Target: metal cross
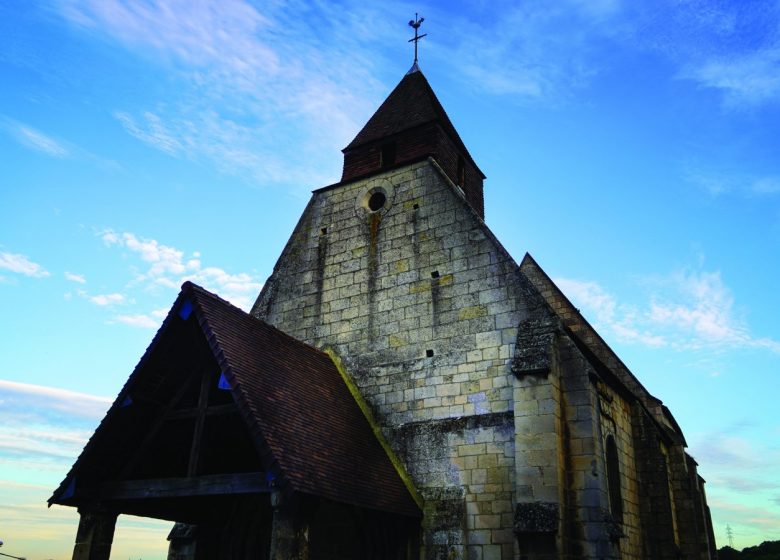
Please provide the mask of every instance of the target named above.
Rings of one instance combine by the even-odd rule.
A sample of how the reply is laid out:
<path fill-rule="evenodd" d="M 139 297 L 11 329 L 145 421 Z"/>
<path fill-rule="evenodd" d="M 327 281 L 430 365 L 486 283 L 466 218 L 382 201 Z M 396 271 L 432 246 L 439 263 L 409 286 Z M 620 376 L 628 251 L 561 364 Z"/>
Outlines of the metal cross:
<path fill-rule="evenodd" d="M 411 39 L 407 42 L 414 42 L 415 55 L 414 56 L 414 63 L 416 64 L 418 61 L 418 41 L 427 35 L 427 34 L 418 35 L 419 26 L 420 27 L 424 20 L 422 17 L 418 18 L 418 14 L 415 12 L 415 19 L 409 21 L 408 25 L 415 30 L 415 37 Z"/>

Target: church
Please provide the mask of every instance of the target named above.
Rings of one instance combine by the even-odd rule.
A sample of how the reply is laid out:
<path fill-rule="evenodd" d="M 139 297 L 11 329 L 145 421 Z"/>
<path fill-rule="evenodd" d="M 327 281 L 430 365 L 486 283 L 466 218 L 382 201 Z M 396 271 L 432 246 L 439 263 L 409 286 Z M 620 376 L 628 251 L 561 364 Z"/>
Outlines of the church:
<path fill-rule="evenodd" d="M 249 314 L 195 284 L 185 282 L 161 327 L 104 418 L 49 502 L 79 508 L 73 560 L 108 560 L 117 516 L 127 514 L 176 521 L 170 536 L 170 559 L 381 560 L 715 559 L 716 550 L 703 481 L 672 412 L 641 383 L 528 253 L 517 263 L 487 226 L 482 195 L 484 177 L 416 62 L 344 151 L 341 181 L 315 190 Z"/>

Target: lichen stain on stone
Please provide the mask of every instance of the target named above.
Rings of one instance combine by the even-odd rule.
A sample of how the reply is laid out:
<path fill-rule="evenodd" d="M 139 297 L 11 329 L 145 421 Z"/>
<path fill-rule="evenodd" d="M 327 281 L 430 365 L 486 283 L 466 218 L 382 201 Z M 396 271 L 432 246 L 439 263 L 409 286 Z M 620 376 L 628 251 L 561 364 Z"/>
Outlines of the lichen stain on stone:
<path fill-rule="evenodd" d="M 432 326 L 435 333 L 439 324 L 439 308 L 440 306 L 439 301 L 440 297 L 439 293 L 440 289 L 440 276 L 435 278 L 431 278 L 430 282 L 431 298 Z"/>
<path fill-rule="evenodd" d="M 414 207 L 416 203 L 419 206 L 421 198 L 415 198 L 405 201 L 403 205 L 404 210 L 417 210 Z"/>
<path fill-rule="evenodd" d="M 487 316 L 487 310 L 486 306 L 482 305 L 477 305 L 479 306 L 474 306 L 462 308 L 459 312 L 458 315 L 459 320 L 467 320 Z"/>
<path fill-rule="evenodd" d="M 369 310 L 368 319 L 368 339 L 373 342 L 376 338 L 376 327 L 375 323 L 376 305 L 376 287 L 378 271 L 378 242 L 379 228 L 381 221 L 381 213 L 370 213 L 367 218 L 368 234 L 368 260 L 367 279 L 368 301 Z"/>
<path fill-rule="evenodd" d="M 396 335 L 390 335 L 388 338 L 388 343 L 390 347 L 395 348 L 401 347 L 406 345 L 407 343 L 402 336 Z"/>
<path fill-rule="evenodd" d="M 409 263 L 408 259 L 402 259 L 395 262 L 394 266 L 397 273 L 401 273 L 409 271 Z"/>
<path fill-rule="evenodd" d="M 440 287 L 450 285 L 453 283 L 453 276 L 450 274 L 437 278 L 433 278 L 429 280 L 424 280 L 413 283 L 410 287 L 410 293 L 422 293 L 430 291 L 433 292 L 434 288 L 438 289 Z"/>
<path fill-rule="evenodd" d="M 366 247 L 361 246 L 351 250 L 351 255 L 352 253 L 353 258 L 362 258 L 360 257 L 366 256 L 367 252 Z"/>
<path fill-rule="evenodd" d="M 412 233 L 411 238 L 413 261 L 413 265 L 415 269 L 419 269 L 420 243 L 420 233 L 418 230 L 418 211 L 413 211 L 410 215 Z"/>
<path fill-rule="evenodd" d="M 317 253 L 317 259 L 315 273 L 315 305 L 316 313 L 318 318 L 322 316 L 322 302 L 325 268 L 325 264 L 327 256 L 328 244 L 328 239 L 326 235 L 320 235 L 318 240 Z"/>
<path fill-rule="evenodd" d="M 377 246 L 377 240 L 379 229 L 379 225 L 381 221 L 381 213 L 371 213 L 368 218 L 369 224 L 370 237 L 369 244 L 369 254 L 376 254 Z"/>

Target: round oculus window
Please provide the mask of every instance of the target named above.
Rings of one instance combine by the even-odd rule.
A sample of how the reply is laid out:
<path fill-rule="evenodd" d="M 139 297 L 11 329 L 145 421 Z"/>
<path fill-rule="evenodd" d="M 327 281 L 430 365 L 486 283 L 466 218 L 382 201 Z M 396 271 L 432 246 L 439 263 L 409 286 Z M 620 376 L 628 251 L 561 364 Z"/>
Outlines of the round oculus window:
<path fill-rule="evenodd" d="M 368 200 L 367 204 L 370 211 L 374 212 L 378 211 L 384 207 L 387 201 L 385 193 L 381 190 L 377 190 L 371 194 Z"/>

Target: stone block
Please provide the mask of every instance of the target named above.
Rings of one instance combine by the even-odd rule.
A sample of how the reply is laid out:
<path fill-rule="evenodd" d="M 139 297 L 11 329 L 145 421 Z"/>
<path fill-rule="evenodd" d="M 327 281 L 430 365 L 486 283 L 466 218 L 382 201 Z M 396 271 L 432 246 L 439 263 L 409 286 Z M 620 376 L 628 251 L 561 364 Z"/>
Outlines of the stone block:
<path fill-rule="evenodd" d="M 502 549 L 500 545 L 494 544 L 484 545 L 482 550 L 483 554 L 483 560 L 501 560 L 502 556 Z"/>

